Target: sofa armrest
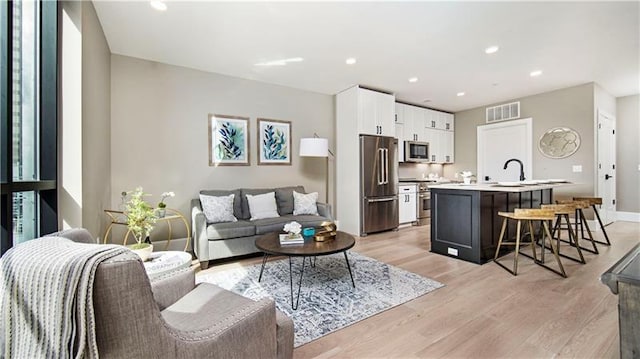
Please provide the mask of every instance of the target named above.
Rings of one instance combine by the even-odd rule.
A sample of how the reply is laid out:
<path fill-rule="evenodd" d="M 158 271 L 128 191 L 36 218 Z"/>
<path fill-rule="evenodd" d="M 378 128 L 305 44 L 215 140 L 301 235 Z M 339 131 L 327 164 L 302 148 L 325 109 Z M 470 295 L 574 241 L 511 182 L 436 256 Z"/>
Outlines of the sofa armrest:
<path fill-rule="evenodd" d="M 334 219 L 332 215 L 332 208 L 330 204 L 317 202 L 316 205 L 317 205 L 318 213 L 319 215 L 327 218 L 333 221 Z"/>
<path fill-rule="evenodd" d="M 200 262 L 205 262 L 209 260 L 208 241 L 206 232 L 207 224 L 206 218 L 202 210 L 200 200 L 198 199 L 191 199 L 191 211 L 192 233 L 192 241 L 195 254 Z"/>
<path fill-rule="evenodd" d="M 171 305 L 195 288 L 195 271 L 189 268 L 176 272 L 171 273 L 164 277 L 157 278 L 151 282 L 151 287 L 155 301 L 161 311 Z"/>
<path fill-rule="evenodd" d="M 272 299 L 265 298 L 255 301 L 244 298 L 236 299 L 236 295 L 218 287 L 207 283 L 201 283 L 192 291 L 173 305 L 165 309 L 162 313 L 163 318 L 175 337 L 179 338 L 183 345 L 191 346 L 195 344 L 203 350 L 199 353 L 195 352 L 183 352 L 183 357 L 211 357 L 214 353 L 216 358 L 275 358 L 277 349 L 276 326 L 276 313 L 275 304 Z"/>
<path fill-rule="evenodd" d="M 74 242 L 81 243 L 96 244 L 96 240 L 92 236 L 89 231 L 83 228 L 73 228 L 64 230 L 45 235 L 44 237 L 54 236 L 66 238 Z"/>

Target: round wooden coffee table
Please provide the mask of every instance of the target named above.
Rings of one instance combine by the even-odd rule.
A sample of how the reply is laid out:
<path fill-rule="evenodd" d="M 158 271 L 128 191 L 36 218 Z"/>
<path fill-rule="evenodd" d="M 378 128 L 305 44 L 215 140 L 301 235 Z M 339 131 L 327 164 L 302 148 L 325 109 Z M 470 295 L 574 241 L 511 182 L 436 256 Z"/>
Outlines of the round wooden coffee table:
<path fill-rule="evenodd" d="M 277 256 L 288 256 L 290 273 L 290 288 L 292 309 L 296 310 L 298 306 L 302 279 L 304 272 L 305 262 L 307 257 L 314 257 L 314 262 L 310 261 L 312 266 L 315 266 L 315 257 L 333 254 L 343 252 L 348 270 L 350 275 L 353 287 L 355 288 L 355 284 L 347 255 L 347 251 L 355 245 L 355 238 L 346 232 L 337 231 L 335 239 L 327 241 L 321 242 L 314 241 L 312 237 L 306 238 L 303 244 L 291 244 L 281 245 L 279 239 L 280 232 L 268 233 L 256 239 L 255 246 L 264 253 L 262 264 L 259 277 L 260 283 L 268 256 L 272 255 Z M 297 296 L 294 307 L 293 294 L 292 257 L 303 257 L 302 269 L 301 269 Z"/>

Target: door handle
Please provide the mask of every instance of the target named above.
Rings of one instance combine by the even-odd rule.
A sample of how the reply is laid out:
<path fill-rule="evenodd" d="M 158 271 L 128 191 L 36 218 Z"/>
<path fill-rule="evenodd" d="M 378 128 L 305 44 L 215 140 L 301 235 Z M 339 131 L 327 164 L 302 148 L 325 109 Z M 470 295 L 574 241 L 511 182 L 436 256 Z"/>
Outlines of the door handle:
<path fill-rule="evenodd" d="M 383 149 L 379 148 L 378 150 L 377 163 L 378 161 L 377 181 L 378 185 L 380 185 L 384 184 L 384 179 L 383 175 L 384 167 L 383 153 Z"/>
<path fill-rule="evenodd" d="M 605 174 L 605 180 L 609 180 L 607 179 L 612 178 L 614 177 L 607 174 Z"/>

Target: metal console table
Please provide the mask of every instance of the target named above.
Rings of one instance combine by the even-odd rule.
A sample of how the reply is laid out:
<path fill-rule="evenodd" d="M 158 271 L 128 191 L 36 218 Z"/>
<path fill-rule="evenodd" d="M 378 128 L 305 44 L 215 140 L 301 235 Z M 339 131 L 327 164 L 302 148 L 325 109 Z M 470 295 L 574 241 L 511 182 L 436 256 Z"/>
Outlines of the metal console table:
<path fill-rule="evenodd" d="M 166 208 L 167 213 L 164 217 L 158 218 L 157 222 L 166 222 L 168 227 L 168 238 L 164 250 L 167 250 L 171 242 L 173 233 L 172 228 L 172 221 L 180 221 L 185 225 L 187 237 L 184 251 L 187 251 L 190 243 L 191 233 L 188 222 L 184 216 L 178 211 L 174 209 Z M 114 225 L 120 225 L 127 226 L 126 216 L 123 211 L 106 209 L 104 211 L 110 219 L 110 222 L 105 231 L 103 242 L 106 244 L 110 234 Z M 123 245 L 126 245 L 131 231 L 128 228 L 123 240 Z"/>

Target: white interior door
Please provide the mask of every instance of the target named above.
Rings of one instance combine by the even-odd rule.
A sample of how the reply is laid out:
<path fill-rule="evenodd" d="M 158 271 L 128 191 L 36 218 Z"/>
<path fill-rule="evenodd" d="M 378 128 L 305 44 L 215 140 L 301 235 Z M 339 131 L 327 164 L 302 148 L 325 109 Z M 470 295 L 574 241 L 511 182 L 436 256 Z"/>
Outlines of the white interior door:
<path fill-rule="evenodd" d="M 598 153 L 597 176 L 597 196 L 602 198 L 603 202 L 599 211 L 603 224 L 608 224 L 615 221 L 616 211 L 616 171 L 615 167 L 616 159 L 616 142 L 615 138 L 616 120 L 615 118 L 599 110 L 598 113 L 597 148 Z"/>
<path fill-rule="evenodd" d="M 500 123 L 478 126 L 477 131 L 477 160 L 478 182 L 518 181 L 520 176 L 520 167 L 518 163 L 514 162 L 510 163 L 506 170 L 503 168 L 506 161 L 513 158 L 520 160 L 523 164 L 526 179 L 533 179 L 532 170 L 532 118 L 501 122 Z"/>

